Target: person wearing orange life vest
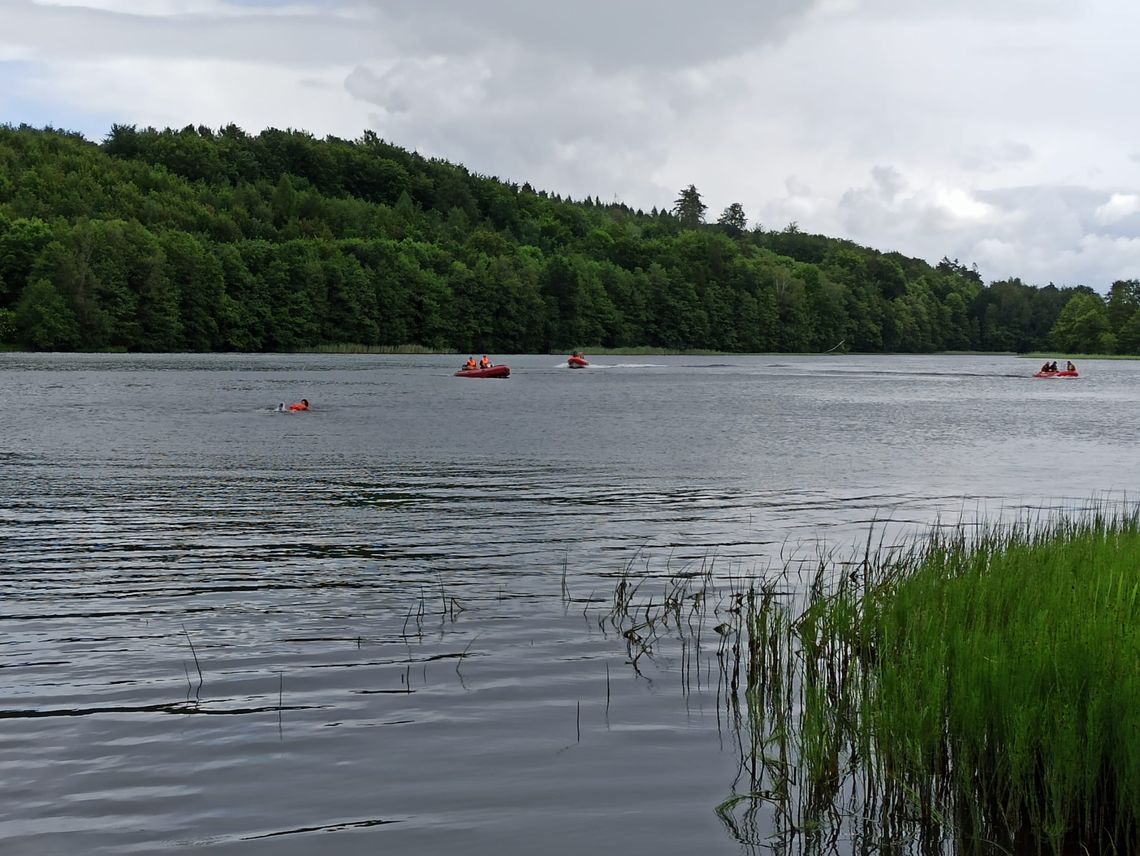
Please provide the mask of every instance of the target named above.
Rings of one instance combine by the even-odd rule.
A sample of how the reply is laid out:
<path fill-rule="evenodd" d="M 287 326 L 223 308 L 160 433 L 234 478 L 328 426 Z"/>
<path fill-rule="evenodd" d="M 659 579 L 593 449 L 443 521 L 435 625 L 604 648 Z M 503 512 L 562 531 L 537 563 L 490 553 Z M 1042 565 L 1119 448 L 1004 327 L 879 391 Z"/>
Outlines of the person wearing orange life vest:
<path fill-rule="evenodd" d="M 467 371 L 475 371 L 478 367 L 475 358 L 472 356 L 468 358 L 468 359 L 464 365 L 462 370 Z"/>
<path fill-rule="evenodd" d="M 309 403 L 306 398 L 301 400 L 301 401 L 290 404 L 287 409 L 291 412 L 305 411 L 309 410 Z"/>
<path fill-rule="evenodd" d="M 488 357 L 484 354 L 479 362 L 479 369 L 487 369 L 492 367 L 492 363 Z"/>

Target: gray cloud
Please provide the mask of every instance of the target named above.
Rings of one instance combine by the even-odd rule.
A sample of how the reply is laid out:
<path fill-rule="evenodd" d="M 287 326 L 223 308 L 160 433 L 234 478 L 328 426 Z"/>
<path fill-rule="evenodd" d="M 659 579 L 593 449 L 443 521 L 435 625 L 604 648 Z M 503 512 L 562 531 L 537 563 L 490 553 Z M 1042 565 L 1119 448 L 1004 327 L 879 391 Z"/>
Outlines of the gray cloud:
<path fill-rule="evenodd" d="M 1031 160 L 1034 155 L 1034 149 L 1026 143 L 1007 140 L 996 144 L 983 143 L 964 146 L 959 162 L 964 169 L 972 172 L 989 173 L 998 171 L 1013 165 L 1023 164 Z"/>
<path fill-rule="evenodd" d="M 438 0 L 428 3 L 387 2 L 379 5 L 388 19 L 401 29 L 411 42 L 426 50 L 472 51 L 484 46 L 505 43 L 518 45 L 540 56 L 570 58 L 607 70 L 641 67 L 673 69 L 715 60 L 778 41 L 817 4 L 811 0 L 768 0 L 761 2 L 738 0 L 698 3 L 651 0 L 579 0 L 573 3 L 547 3 L 530 0 Z"/>
<path fill-rule="evenodd" d="M 382 47 L 374 27 L 366 21 L 329 14 L 318 9 L 287 14 L 248 14 L 239 16 L 203 13 L 172 16 L 146 15 L 78 6 L 39 5 L 31 0 L 3 0 L 3 26 L 0 30 L 0 45 L 26 50 L 33 59 L 66 61 L 125 58 L 249 60 L 300 66 L 367 61 Z"/>
<path fill-rule="evenodd" d="M 978 263 L 984 276 L 1020 275 L 1028 281 L 1084 282 L 1102 288 L 1115 277 L 1140 275 L 1140 153 L 1130 141 L 1140 138 L 1140 117 L 1120 108 L 1140 82 L 1131 42 L 1140 7 L 1120 0 L 827 0 L 723 1 L 698 4 L 667 0 L 549 4 L 525 0 L 289 0 L 72 0 L 73 6 L 1 0 L 0 58 L 14 58 L 0 103 L 43 103 L 131 122 L 175 125 L 235 121 L 253 130 L 272 124 L 351 136 L 369 126 L 392 142 L 493 174 L 565 194 L 615 197 L 641 208 L 670 205 L 679 188 L 695 182 L 713 213 L 738 200 L 753 220 L 777 228 L 795 219 L 801 227 L 937 261 L 943 254 Z"/>
<path fill-rule="evenodd" d="M 679 116 L 673 102 L 684 97 L 674 90 L 657 90 L 635 73 L 607 78 L 550 58 L 540 61 L 528 55 L 504 55 L 444 64 L 430 60 L 404 60 L 381 70 L 357 68 L 346 82 L 351 94 L 375 106 L 374 125 L 383 136 L 426 152 L 441 154 L 475 169 L 573 195 L 627 196 L 633 201 L 644 194 L 646 169 L 659 162 L 664 154 L 665 128 Z"/>

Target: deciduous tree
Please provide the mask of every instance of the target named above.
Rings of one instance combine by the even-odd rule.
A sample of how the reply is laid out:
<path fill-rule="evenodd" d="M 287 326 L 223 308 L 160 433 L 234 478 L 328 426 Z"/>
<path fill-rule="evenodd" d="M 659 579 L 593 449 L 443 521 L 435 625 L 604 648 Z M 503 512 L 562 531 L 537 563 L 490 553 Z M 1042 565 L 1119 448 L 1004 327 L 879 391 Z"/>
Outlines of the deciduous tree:
<path fill-rule="evenodd" d="M 1050 332 L 1050 337 L 1057 348 L 1068 353 L 1096 353 L 1111 343 L 1105 338 L 1109 333 L 1109 324 L 1103 299 L 1093 293 L 1076 293 L 1064 306 Z"/>

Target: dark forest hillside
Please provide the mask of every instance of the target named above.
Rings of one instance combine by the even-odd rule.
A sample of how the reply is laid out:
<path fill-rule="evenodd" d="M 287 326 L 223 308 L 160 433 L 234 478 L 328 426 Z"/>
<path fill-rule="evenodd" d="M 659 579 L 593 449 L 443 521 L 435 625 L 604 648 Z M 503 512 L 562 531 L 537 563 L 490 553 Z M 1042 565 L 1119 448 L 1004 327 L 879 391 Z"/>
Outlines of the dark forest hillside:
<path fill-rule="evenodd" d="M 234 126 L 160 131 L 118 125 L 100 145 L 62 131 L 0 126 L 0 340 L 32 349 L 289 351 L 337 344 L 405 346 L 468 352 L 547 352 L 573 348 L 650 346 L 676 350 L 922 352 L 957 349 L 1140 352 L 1140 281 L 1113 283 L 1107 301 L 1090 288 L 1034 288 L 1015 279 L 984 284 L 974 268 L 945 259 L 937 265 L 789 228 L 777 231 L 750 229 L 738 204 L 708 224 L 698 190 L 689 186 L 667 209 L 645 212 L 592 199 L 570 200 L 406 151 L 367 133 L 353 141 L 271 129 L 253 136 Z"/>

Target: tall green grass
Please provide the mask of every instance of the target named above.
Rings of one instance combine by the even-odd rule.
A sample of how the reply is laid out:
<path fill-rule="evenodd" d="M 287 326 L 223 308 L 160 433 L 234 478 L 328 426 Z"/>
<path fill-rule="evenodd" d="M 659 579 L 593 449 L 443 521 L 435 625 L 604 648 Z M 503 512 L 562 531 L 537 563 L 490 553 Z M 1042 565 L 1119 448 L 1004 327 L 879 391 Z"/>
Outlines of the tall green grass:
<path fill-rule="evenodd" d="M 699 608 L 716 624 L 719 699 L 740 751 L 740 769 L 731 794 L 717 809 L 732 834 L 750 845 L 765 840 L 789 853 L 833 852 L 1131 854 L 1140 852 L 1140 519 L 1136 512 L 1100 509 L 1083 516 L 937 531 L 917 543 L 898 550 L 868 550 L 848 563 L 822 557 L 808 580 L 793 565 L 770 577 L 733 583 L 730 592 L 716 592 L 712 574 L 698 574 L 699 589 L 674 587 L 658 602 L 636 603 L 641 584 L 624 578 L 609 619 L 630 640 L 633 665 L 662 639 L 662 628 L 684 629 Z"/>
<path fill-rule="evenodd" d="M 973 827 L 1013 841 L 1027 834 L 1056 853 L 1067 842 L 1135 842 L 1140 808 L 1140 533 L 1136 515 L 1093 514 L 1089 517 L 991 529 L 972 539 L 963 531 L 933 536 L 921 550 L 879 568 L 856 599 L 847 587 L 821 606 L 832 631 L 860 650 L 861 677 L 869 683 L 857 725 L 869 736 L 881 771 L 914 792 L 944 793 L 958 815 L 964 810 Z M 852 609 L 860 616 L 855 626 L 845 622 Z"/>

